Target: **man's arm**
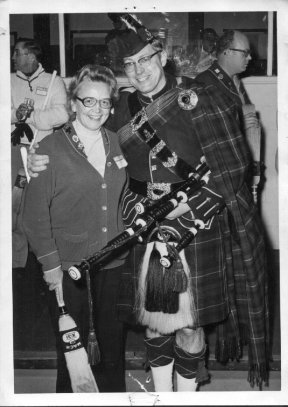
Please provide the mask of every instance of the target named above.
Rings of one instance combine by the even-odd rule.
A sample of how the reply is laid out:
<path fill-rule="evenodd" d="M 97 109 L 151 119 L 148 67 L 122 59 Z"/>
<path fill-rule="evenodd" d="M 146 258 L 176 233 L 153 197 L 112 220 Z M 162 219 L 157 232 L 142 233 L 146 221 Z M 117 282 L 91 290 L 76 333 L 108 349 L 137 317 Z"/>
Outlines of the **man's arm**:
<path fill-rule="evenodd" d="M 47 107 L 43 111 L 41 107 L 34 110 L 29 117 L 26 122 L 33 125 L 35 127 L 40 130 L 50 130 L 63 124 L 68 121 L 69 117 L 67 110 L 67 97 L 65 85 L 62 78 L 56 76 L 52 87 L 51 94 Z"/>
<path fill-rule="evenodd" d="M 29 242 L 30 247 L 36 256 L 38 261 L 42 264 L 43 277 L 50 290 L 54 290 L 58 285 L 62 283 L 63 273 L 56 243 L 52 233 L 51 222 L 49 208 L 53 192 L 52 185 L 55 185 L 52 181 L 53 176 L 51 168 L 38 178 L 30 181 L 26 188 L 24 200 L 23 221 L 23 226 Z"/>

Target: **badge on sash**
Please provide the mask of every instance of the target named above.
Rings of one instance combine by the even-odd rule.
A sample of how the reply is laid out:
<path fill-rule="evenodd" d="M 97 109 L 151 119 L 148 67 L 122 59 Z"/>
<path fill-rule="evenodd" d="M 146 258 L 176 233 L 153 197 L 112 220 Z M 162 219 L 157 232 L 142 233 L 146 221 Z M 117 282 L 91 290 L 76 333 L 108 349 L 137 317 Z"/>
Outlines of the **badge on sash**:
<path fill-rule="evenodd" d="M 124 157 L 122 156 L 124 155 L 121 155 L 113 157 L 113 159 L 119 169 L 126 167 L 128 164 Z"/>
<path fill-rule="evenodd" d="M 36 90 L 36 94 L 44 96 L 48 95 L 47 94 L 47 88 L 41 87 L 37 87 Z"/>
<path fill-rule="evenodd" d="M 198 102 L 198 97 L 196 93 L 191 89 L 187 89 L 180 92 L 178 98 L 178 103 L 180 107 L 184 110 L 191 110 L 195 108 Z"/>

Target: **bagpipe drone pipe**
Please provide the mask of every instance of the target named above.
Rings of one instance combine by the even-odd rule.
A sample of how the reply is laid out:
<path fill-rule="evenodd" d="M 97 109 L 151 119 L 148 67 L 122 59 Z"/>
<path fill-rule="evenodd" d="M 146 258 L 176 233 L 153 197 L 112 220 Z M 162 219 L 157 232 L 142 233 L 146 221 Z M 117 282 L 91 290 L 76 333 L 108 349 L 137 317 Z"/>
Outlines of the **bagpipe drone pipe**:
<path fill-rule="evenodd" d="M 125 247 L 129 244 L 144 240 L 141 236 L 153 229 L 157 223 L 161 223 L 169 213 L 173 211 L 180 203 L 185 203 L 192 198 L 193 202 L 198 203 L 195 207 L 195 216 L 204 216 L 204 222 L 224 206 L 222 197 L 204 186 L 208 183 L 210 171 L 204 159 L 201 164 L 194 172 L 190 174 L 187 180 L 176 189 L 151 204 L 144 205 L 139 203 L 136 209 L 139 215 L 131 227 L 127 229 L 109 242 L 105 247 L 88 258 L 83 260 L 80 264 L 71 266 L 68 271 L 71 278 L 75 280 L 79 280 L 92 268 L 95 270 L 100 267 L 115 253 L 121 248 Z M 189 232 L 193 233 L 202 226 L 201 218 L 195 224 L 195 228 Z M 212 203 L 213 209 L 205 209 Z M 171 256 L 170 262 L 173 261 Z"/>

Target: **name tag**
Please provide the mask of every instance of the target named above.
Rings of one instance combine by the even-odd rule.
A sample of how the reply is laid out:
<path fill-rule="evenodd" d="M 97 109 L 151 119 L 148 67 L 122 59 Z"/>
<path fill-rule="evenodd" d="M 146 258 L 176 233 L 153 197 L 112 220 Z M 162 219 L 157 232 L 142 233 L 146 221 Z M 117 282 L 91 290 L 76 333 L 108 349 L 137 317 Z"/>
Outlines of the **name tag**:
<path fill-rule="evenodd" d="M 47 88 L 41 87 L 37 87 L 36 90 L 36 94 L 44 96 L 48 95 L 47 94 Z"/>
<path fill-rule="evenodd" d="M 116 164 L 119 169 L 126 167 L 128 164 L 124 157 L 122 156 L 124 155 L 121 155 L 113 157 L 114 160 Z"/>

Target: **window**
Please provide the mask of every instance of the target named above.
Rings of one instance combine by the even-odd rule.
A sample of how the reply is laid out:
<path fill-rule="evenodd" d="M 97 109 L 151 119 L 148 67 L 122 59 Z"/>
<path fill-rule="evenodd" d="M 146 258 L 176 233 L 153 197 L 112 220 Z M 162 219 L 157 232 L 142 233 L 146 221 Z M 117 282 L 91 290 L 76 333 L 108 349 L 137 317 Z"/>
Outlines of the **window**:
<path fill-rule="evenodd" d="M 203 69 L 207 68 L 215 56 L 214 52 L 203 54 L 203 35 L 207 28 L 215 32 L 219 37 L 228 29 L 236 29 L 244 32 L 250 40 L 253 60 L 249 63 L 245 76 L 254 76 L 277 75 L 276 32 L 276 12 L 190 12 L 173 12 L 171 13 L 138 13 L 137 16 L 142 22 L 146 26 L 163 41 L 169 56 L 166 70 L 175 74 L 194 77 Z M 106 65 L 112 68 L 118 77 L 124 76 L 122 65 L 113 55 L 109 46 L 116 31 L 124 28 L 115 25 L 106 13 L 64 14 L 63 23 L 61 27 L 61 19 L 55 14 L 29 14 L 10 14 L 10 28 L 13 41 L 17 38 L 36 36 L 44 43 L 45 49 L 43 64 L 48 71 L 55 69 L 63 76 L 70 76 L 82 66 L 88 63 L 96 63 Z M 59 32 L 59 24 L 64 33 L 60 45 Z M 214 42 L 211 35 L 210 43 Z"/>

